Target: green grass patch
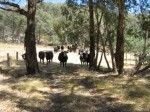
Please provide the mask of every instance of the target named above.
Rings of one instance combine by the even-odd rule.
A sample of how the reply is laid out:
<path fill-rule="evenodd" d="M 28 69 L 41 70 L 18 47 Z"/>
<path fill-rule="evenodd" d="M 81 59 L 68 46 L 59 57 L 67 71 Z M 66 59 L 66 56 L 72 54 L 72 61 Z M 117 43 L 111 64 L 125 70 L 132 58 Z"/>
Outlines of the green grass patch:
<path fill-rule="evenodd" d="M 150 93 L 149 90 L 145 89 L 147 88 L 141 87 L 130 87 L 129 89 L 128 87 L 126 94 L 127 92 L 127 97 L 132 99 L 141 98 L 148 96 L 149 96 Z"/>

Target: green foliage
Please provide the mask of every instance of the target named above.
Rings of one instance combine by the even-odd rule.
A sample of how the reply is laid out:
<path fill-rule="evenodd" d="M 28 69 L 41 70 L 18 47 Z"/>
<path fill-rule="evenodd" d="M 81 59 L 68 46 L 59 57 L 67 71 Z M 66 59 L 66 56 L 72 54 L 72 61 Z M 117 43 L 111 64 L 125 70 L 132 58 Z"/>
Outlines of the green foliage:
<path fill-rule="evenodd" d="M 142 53 L 144 46 L 144 38 L 147 38 L 147 45 L 149 44 L 149 40 L 148 38 L 143 35 L 145 35 L 145 31 L 144 30 L 141 26 L 143 24 L 145 24 L 145 22 L 140 20 L 142 18 L 138 17 L 141 15 L 137 15 L 129 14 L 126 18 L 126 22 L 125 37 L 125 47 L 126 51 L 131 52 L 132 52 L 140 54 Z M 148 49 L 150 47 L 147 47 L 147 52 L 149 52 Z M 146 27 L 143 28 L 147 29 Z"/>
<path fill-rule="evenodd" d="M 45 36 L 49 36 L 51 38 L 51 36 L 56 37 L 57 33 L 54 28 L 53 26 L 54 26 L 55 21 L 57 21 L 57 18 L 62 18 L 60 8 L 62 4 L 45 3 L 44 3 L 40 4 L 37 7 L 36 23 L 37 24 L 36 28 L 36 32 L 39 38 L 40 37 L 42 36 L 42 38 L 45 34 Z M 51 41 L 53 40 L 49 40 Z"/>
<path fill-rule="evenodd" d="M 139 53 L 137 54 L 141 53 L 141 52 L 143 48 L 143 42 L 144 44 L 143 40 L 139 39 L 141 38 L 137 38 L 130 36 L 126 36 L 125 41 L 125 50 L 128 52 L 135 53 Z M 138 49 L 137 50 L 137 48 L 138 48 Z"/>
<path fill-rule="evenodd" d="M 89 24 L 88 21 L 88 9 L 85 7 L 79 7 L 74 5 L 69 7 L 68 7 L 65 5 L 61 7 L 62 13 L 62 14 L 65 18 L 65 24 L 64 31 L 67 38 L 69 42 L 70 43 L 74 43 L 76 41 L 85 42 L 85 40 L 88 40 L 89 42 L 89 38 L 87 38 L 88 36 L 87 37 L 89 25 L 87 24 Z"/>
<path fill-rule="evenodd" d="M 52 41 L 53 45 L 57 45 L 61 44 L 59 40 L 58 36 L 54 36 L 56 35 L 52 36 Z"/>
<path fill-rule="evenodd" d="M 42 3 L 37 5 L 36 18 L 36 29 L 35 34 L 36 32 L 36 37 L 39 41 L 44 40 L 45 37 L 49 37 L 50 39 L 46 39 L 45 41 L 49 40 L 50 41 L 51 41 L 51 36 L 57 36 L 53 27 L 53 23 L 55 22 L 57 18 L 62 18 L 60 7 L 63 5 L 61 4 L 46 3 Z M 4 11 L 0 10 L 0 15 L 1 19 L 0 24 L 0 37 L 3 37 L 3 32 L 6 31 L 8 36 L 13 36 L 13 34 L 17 34 L 19 31 L 20 35 L 24 35 L 24 34 L 26 27 L 26 18 L 24 16 L 18 15 L 20 14 L 10 12 L 6 13 L 6 11 Z M 27 7 L 22 7 L 25 8 Z"/>
<path fill-rule="evenodd" d="M 24 32 L 24 27 L 25 29 L 24 25 L 26 24 L 25 18 L 15 13 L 9 12 L 10 13 L 6 13 L 5 11 L 0 10 L 1 21 L 0 22 L 0 27 L 1 37 L 3 33 L 2 34 L 3 31 L 7 32 L 7 35 L 13 36 L 15 34 L 20 32 Z"/>

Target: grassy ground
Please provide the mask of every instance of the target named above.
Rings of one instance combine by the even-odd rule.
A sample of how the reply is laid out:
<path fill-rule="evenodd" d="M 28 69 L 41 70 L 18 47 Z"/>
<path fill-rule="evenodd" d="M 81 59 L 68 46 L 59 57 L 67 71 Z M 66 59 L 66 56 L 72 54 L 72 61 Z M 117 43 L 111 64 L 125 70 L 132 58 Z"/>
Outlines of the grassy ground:
<path fill-rule="evenodd" d="M 0 107 L 0 112 L 150 112 L 150 77 L 149 72 L 142 74 L 142 77 L 131 77 L 125 76 L 119 77 L 114 73 L 109 73 L 105 74 L 100 72 L 91 71 L 90 72 L 86 66 L 80 66 L 80 64 L 69 63 L 66 68 L 60 67 L 58 63 L 55 61 L 49 64 L 39 64 L 40 68 L 42 72 L 41 74 L 37 74 L 33 76 L 29 76 L 25 75 L 26 71 L 24 63 L 22 59 L 18 60 L 12 59 L 12 63 L 10 67 L 6 65 L 6 60 L 2 59 L 0 63 Z M 12 45 L 13 51 L 14 49 Z"/>

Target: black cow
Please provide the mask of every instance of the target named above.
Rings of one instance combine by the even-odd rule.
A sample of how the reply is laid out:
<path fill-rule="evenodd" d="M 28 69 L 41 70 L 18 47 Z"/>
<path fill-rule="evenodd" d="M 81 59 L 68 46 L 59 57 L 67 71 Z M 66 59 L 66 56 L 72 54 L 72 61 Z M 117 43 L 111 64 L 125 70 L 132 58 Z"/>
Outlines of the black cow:
<path fill-rule="evenodd" d="M 58 48 L 56 47 L 54 47 L 54 52 L 58 52 Z"/>
<path fill-rule="evenodd" d="M 23 55 L 22 53 L 22 57 L 25 61 L 26 59 L 26 53 L 24 53 Z"/>
<path fill-rule="evenodd" d="M 62 44 L 61 48 L 62 52 L 64 50 L 64 46 Z"/>
<path fill-rule="evenodd" d="M 78 54 L 81 55 L 79 54 L 84 52 L 84 50 L 85 49 L 81 48 L 80 47 L 79 52 Z"/>
<path fill-rule="evenodd" d="M 88 66 L 90 62 L 90 53 L 88 53 L 86 52 L 84 56 L 85 60 L 85 61 L 87 65 Z"/>
<path fill-rule="evenodd" d="M 80 52 L 79 56 L 80 55 L 81 66 L 82 65 L 86 63 L 88 65 L 89 65 L 90 59 L 90 54 L 87 52 Z"/>
<path fill-rule="evenodd" d="M 68 52 L 72 52 L 72 46 L 68 46 Z"/>
<path fill-rule="evenodd" d="M 60 46 L 55 46 L 54 48 L 54 52 L 58 52 L 60 50 Z"/>
<path fill-rule="evenodd" d="M 44 65 L 45 52 L 43 51 L 39 51 L 39 54 L 38 55 L 40 59 L 40 64 L 41 62 L 42 60 Z"/>
<path fill-rule="evenodd" d="M 60 67 L 63 63 L 63 67 L 65 67 L 68 59 L 67 53 L 69 52 L 66 51 L 61 51 L 63 52 L 59 53 L 58 59 L 60 62 Z"/>
<path fill-rule="evenodd" d="M 60 50 L 60 46 L 59 45 L 57 46 L 58 50 Z"/>
<path fill-rule="evenodd" d="M 53 57 L 53 52 L 51 51 L 47 51 L 45 52 L 46 56 L 47 64 L 51 62 L 49 61 L 52 61 Z"/>
<path fill-rule="evenodd" d="M 75 53 L 77 49 L 77 44 L 73 44 L 72 47 L 72 49 Z"/>

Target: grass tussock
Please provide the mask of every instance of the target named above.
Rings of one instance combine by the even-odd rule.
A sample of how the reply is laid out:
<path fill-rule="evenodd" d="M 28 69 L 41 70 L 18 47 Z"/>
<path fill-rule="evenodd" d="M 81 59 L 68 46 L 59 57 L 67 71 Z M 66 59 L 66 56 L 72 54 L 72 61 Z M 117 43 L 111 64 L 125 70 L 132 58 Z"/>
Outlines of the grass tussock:
<path fill-rule="evenodd" d="M 91 89 L 89 88 L 93 88 L 97 86 L 97 82 L 99 81 L 94 78 L 90 76 L 88 76 L 86 77 L 85 78 L 81 80 L 82 85 L 85 87 Z"/>
<path fill-rule="evenodd" d="M 45 84 L 43 84 L 45 83 L 40 80 L 33 80 L 35 79 L 31 80 L 27 79 L 29 80 L 22 80 L 20 81 L 16 84 L 12 86 L 12 89 L 15 89 L 22 92 L 31 93 L 38 91 L 38 89 L 39 89 L 47 87 L 49 87 Z"/>
<path fill-rule="evenodd" d="M 140 87 L 134 86 L 133 87 L 129 87 L 126 92 L 128 98 L 132 99 L 143 98 L 150 97 L 150 92 L 147 88 L 140 86 L 142 87 L 138 86 Z"/>

